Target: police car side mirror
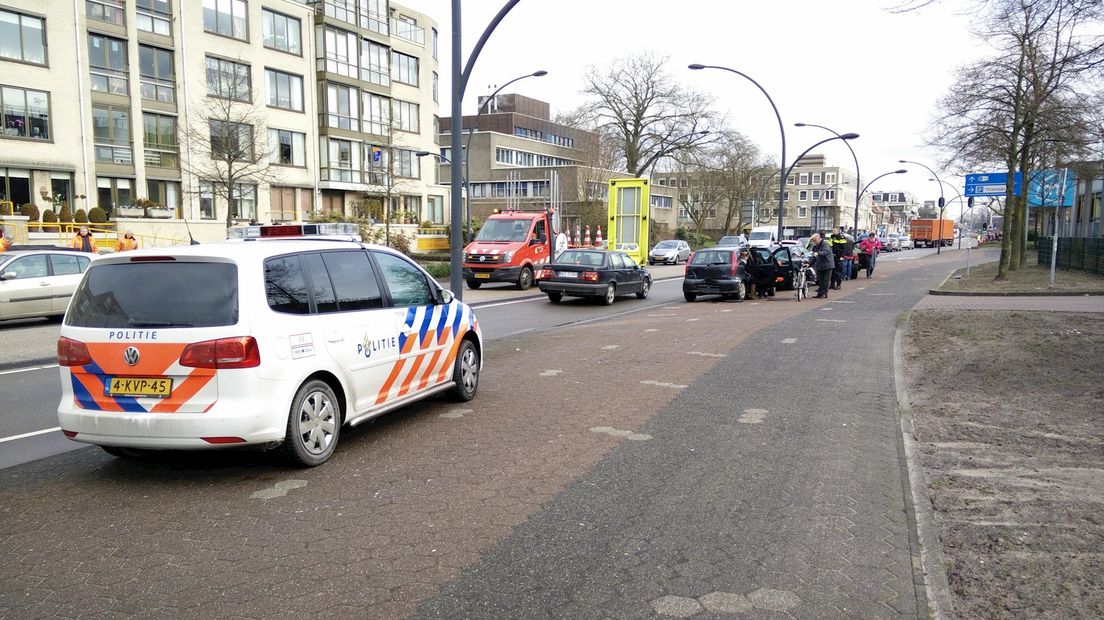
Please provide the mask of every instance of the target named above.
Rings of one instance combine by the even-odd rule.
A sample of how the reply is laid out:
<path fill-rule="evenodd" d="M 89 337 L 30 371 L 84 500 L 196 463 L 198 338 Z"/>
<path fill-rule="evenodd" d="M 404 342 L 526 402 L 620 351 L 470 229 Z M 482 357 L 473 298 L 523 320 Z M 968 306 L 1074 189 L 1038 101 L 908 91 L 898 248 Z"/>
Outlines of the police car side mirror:
<path fill-rule="evenodd" d="M 0 275 L 0 280 L 12 280 L 17 278 L 17 272 L 6 272 Z"/>
<path fill-rule="evenodd" d="M 439 297 L 442 305 L 450 304 L 454 300 L 454 296 L 452 292 L 448 290 L 444 289 L 440 289 L 439 293 Z"/>

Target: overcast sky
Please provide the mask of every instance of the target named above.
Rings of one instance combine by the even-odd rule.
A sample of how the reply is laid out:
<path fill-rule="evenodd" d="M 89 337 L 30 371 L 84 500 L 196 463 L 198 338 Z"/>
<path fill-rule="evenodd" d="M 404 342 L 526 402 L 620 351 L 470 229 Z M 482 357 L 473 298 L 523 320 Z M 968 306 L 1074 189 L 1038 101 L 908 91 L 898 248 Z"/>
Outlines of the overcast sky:
<path fill-rule="evenodd" d="M 947 0 L 914 13 L 894 14 L 885 9 L 898 3 L 888 0 L 666 0 L 521 0 L 494 32 L 475 65 L 463 106 L 466 115 L 476 112 L 476 97 L 515 77 L 544 68 L 550 75 L 522 80 L 507 90 L 550 102 L 553 112 L 574 108 L 583 102 L 582 77 L 590 66 L 608 66 L 613 59 L 647 51 L 669 58 L 668 71 L 677 81 L 715 96 L 717 109 L 728 115 L 730 126 L 746 135 L 777 160 L 780 148 L 779 126 L 767 100 L 753 84 L 732 73 L 715 70 L 689 71 L 686 66 L 692 63 L 732 67 L 754 77 L 774 98 L 786 130 L 789 160 L 828 134 L 818 129 L 792 127 L 795 122 L 815 123 L 862 136 L 851 143 L 858 156 L 864 184 L 879 174 L 900 168 L 899 158 L 925 162 L 962 192 L 962 179 L 938 169 L 937 154 L 924 148 L 923 133 L 932 120 L 935 103 L 953 84 L 955 67 L 989 53 L 986 45 L 970 36 L 969 0 Z M 433 16 L 439 26 L 441 117 L 450 114 L 451 46 L 451 2 L 447 0 L 398 0 L 402 4 Z M 462 5 L 464 59 L 505 0 L 466 0 Z M 871 191 L 911 190 L 920 201 L 939 197 L 938 186 L 922 168 L 907 166 L 909 174 L 886 177 L 871 187 Z M 832 165 L 855 168 L 845 145 L 834 142 L 821 147 Z M 946 188 L 948 201 L 956 193 Z"/>

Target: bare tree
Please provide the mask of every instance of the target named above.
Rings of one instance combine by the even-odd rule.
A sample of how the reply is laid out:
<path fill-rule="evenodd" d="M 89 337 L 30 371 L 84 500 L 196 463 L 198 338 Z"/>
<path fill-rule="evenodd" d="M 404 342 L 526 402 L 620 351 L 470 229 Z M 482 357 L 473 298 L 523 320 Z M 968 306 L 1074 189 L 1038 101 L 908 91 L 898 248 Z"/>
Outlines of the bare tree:
<path fill-rule="evenodd" d="M 189 173 L 210 184 L 214 197 L 219 198 L 227 205 L 226 224 L 228 228 L 233 225 L 234 220 L 246 218 L 240 207 L 251 195 L 255 205 L 261 187 L 269 185 L 277 177 L 271 168 L 263 109 L 256 99 L 248 64 L 208 59 L 206 69 L 210 95 L 204 99 L 200 111 L 192 125 L 185 128 L 184 137 L 194 154 L 186 166 Z"/>
<path fill-rule="evenodd" d="M 674 82 L 665 69 L 666 60 L 647 54 L 618 59 L 606 69 L 591 68 L 585 78 L 584 92 L 589 98 L 585 115 L 607 135 L 615 138 L 621 162 L 630 174 L 637 177 L 644 176 L 662 159 L 709 142 L 708 133 L 717 115 L 711 108 L 712 101 L 709 97 Z"/>
<path fill-rule="evenodd" d="M 1085 126 L 1089 107 L 1083 104 L 1085 93 L 1099 92 L 1097 84 L 1104 62 L 1104 39 L 1092 32 L 1094 26 L 1104 14 L 1100 0 L 978 0 L 979 11 L 985 15 L 979 35 L 989 40 L 998 51 L 995 57 L 960 68 L 957 88 L 941 100 L 929 141 L 945 150 L 947 160 L 965 171 L 984 165 L 1001 166 L 1008 171 L 1007 202 L 1004 213 L 1002 249 L 997 279 L 1003 279 L 1023 263 L 1026 247 L 1023 243 L 1027 217 L 1027 201 L 1013 192 L 1014 173 L 1019 169 L 1026 180 L 1038 161 L 1044 144 L 1066 142 L 1068 152 L 1081 150 L 1085 141 L 1079 134 Z M 928 2 L 916 2 L 917 8 Z"/>

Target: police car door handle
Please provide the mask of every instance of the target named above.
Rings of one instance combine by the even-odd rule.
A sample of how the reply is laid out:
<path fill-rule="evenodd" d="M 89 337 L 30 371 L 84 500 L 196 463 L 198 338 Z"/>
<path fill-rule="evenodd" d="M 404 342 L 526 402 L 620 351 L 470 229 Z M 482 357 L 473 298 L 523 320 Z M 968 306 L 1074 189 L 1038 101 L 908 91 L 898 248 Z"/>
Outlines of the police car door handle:
<path fill-rule="evenodd" d="M 342 333 L 337 331 L 332 331 L 327 334 L 327 341 L 335 343 L 343 341 L 344 337 Z"/>
<path fill-rule="evenodd" d="M 50 284 L 50 282 L 44 281 L 40 281 L 38 284 L 38 286 L 49 286 Z"/>

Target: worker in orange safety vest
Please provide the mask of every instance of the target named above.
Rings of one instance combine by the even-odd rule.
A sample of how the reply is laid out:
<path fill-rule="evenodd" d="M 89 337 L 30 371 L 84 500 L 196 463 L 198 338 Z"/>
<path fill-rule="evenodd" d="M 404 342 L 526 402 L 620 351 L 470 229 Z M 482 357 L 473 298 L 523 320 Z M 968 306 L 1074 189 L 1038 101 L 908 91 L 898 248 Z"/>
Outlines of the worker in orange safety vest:
<path fill-rule="evenodd" d="M 115 249 L 116 252 L 120 252 L 138 249 L 139 245 L 131 230 L 127 230 L 123 237 L 118 238 Z"/>

